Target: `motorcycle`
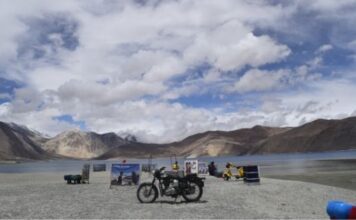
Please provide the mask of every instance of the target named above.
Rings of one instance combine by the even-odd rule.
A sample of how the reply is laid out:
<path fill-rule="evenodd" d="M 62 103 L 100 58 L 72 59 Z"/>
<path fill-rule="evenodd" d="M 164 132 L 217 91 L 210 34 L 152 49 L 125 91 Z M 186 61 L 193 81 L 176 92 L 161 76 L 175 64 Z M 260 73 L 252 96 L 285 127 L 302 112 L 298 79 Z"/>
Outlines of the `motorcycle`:
<path fill-rule="evenodd" d="M 198 174 L 190 174 L 182 177 L 175 173 L 168 173 L 164 171 L 166 167 L 161 167 L 163 168 L 158 169 L 153 172 L 153 178 L 152 182 L 145 182 L 139 185 L 137 192 L 137 196 L 138 200 L 142 203 L 153 203 L 157 198 L 160 192 L 160 196 L 169 196 L 175 198 L 181 195 L 188 202 L 192 202 L 199 201 L 203 193 L 204 181 L 205 178 L 201 178 L 196 175 Z"/>

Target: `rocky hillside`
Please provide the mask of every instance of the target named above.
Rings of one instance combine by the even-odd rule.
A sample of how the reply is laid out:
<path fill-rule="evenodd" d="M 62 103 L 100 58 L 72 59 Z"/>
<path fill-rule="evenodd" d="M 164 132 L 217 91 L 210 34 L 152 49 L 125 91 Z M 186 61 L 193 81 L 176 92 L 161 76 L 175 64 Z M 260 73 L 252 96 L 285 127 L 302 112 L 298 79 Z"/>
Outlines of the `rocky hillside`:
<path fill-rule="evenodd" d="M 193 135 L 186 138 L 181 141 L 165 144 L 154 144 L 132 143 L 123 145 L 118 148 L 114 148 L 97 158 L 100 159 L 107 159 L 115 157 L 128 157 L 132 156 L 141 157 L 146 157 L 151 154 L 153 155 L 166 156 L 176 155 L 183 156 L 208 156 L 231 155 L 241 155 L 248 154 L 257 144 L 271 136 L 287 131 L 290 128 L 277 128 L 257 126 L 249 129 L 241 129 L 233 131 L 210 131 Z"/>
<path fill-rule="evenodd" d="M 197 156 L 206 155 L 211 156 L 226 155 L 230 154 L 235 155 L 241 155 L 248 154 L 251 150 L 253 148 L 262 141 L 274 135 L 288 130 L 288 128 L 276 128 L 268 127 L 257 126 L 247 129 L 241 129 L 233 131 L 210 131 L 203 133 L 191 136 L 183 140 L 183 141 L 171 144 L 171 146 L 177 148 L 177 153 L 182 155 Z"/>
<path fill-rule="evenodd" d="M 184 156 L 207 156 L 230 155 L 262 154 L 279 153 L 293 153 L 316 152 L 356 149 L 356 117 L 351 117 L 341 120 L 328 120 L 320 119 L 295 128 L 278 128 L 258 126 L 248 129 L 241 129 L 233 131 L 210 131 L 190 136 L 181 141 L 167 144 L 147 144 L 135 143 L 128 145 L 124 145 L 119 148 L 113 148 L 98 158 L 105 159 L 121 156 L 122 157 L 127 157 L 135 155 L 137 157 L 147 157 L 148 154 L 163 156 L 177 155 Z"/>
<path fill-rule="evenodd" d="M 57 157 L 57 155 L 52 154 L 48 153 L 42 149 L 39 143 L 46 140 L 37 133 L 32 131 L 24 127 L 13 124 L 9 124 L 0 122 L 0 160 L 11 160 L 18 159 L 16 160 L 30 159 L 39 160 L 43 159 L 47 159 Z"/>
<path fill-rule="evenodd" d="M 71 131 L 62 133 L 52 138 L 46 138 L 37 132 L 34 132 L 24 127 L 13 124 L 1 123 L 0 138 L 0 159 L 22 158 L 39 159 L 48 158 L 57 154 L 69 157 L 78 158 L 89 158 L 106 159 L 118 157 L 148 157 L 149 155 L 156 156 L 204 156 L 237 155 L 255 154 L 309 152 L 335 151 L 340 150 L 356 149 L 356 117 L 352 117 L 341 120 L 324 120 L 320 119 L 295 128 L 278 128 L 258 126 L 251 128 L 242 129 L 231 131 L 209 131 L 193 135 L 186 138 L 181 141 L 164 144 L 151 144 L 138 142 L 135 136 L 127 136 L 123 138 L 114 133 L 98 134 L 93 132 Z"/>
<path fill-rule="evenodd" d="M 114 133 L 99 134 L 92 132 L 83 132 L 79 131 L 72 131 L 64 132 L 47 141 L 43 145 L 43 147 L 47 152 L 54 153 L 70 157 L 81 158 L 91 158 L 96 157 L 108 151 L 112 148 L 116 148 L 128 142 L 120 137 Z"/>
<path fill-rule="evenodd" d="M 316 152 L 340 150 L 356 149 L 356 117 L 352 117 L 341 120 L 326 120 L 320 119 L 306 124 L 299 127 L 293 128 L 285 132 L 273 136 L 265 140 L 254 149 L 252 153 L 262 154 L 269 153 L 305 152 Z"/>

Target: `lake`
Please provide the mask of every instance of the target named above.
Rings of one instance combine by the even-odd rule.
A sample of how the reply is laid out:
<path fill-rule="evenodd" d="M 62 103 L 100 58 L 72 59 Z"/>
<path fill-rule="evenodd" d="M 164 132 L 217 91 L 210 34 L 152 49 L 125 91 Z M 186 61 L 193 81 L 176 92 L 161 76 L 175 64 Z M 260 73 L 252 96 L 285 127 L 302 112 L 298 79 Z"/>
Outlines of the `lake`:
<path fill-rule="evenodd" d="M 336 169 L 345 170 L 349 169 L 356 170 L 356 163 L 354 163 L 354 158 L 356 162 L 356 150 L 350 150 L 348 151 L 343 151 L 316 153 L 305 153 L 258 155 L 236 156 L 207 157 L 191 158 L 189 159 L 197 159 L 208 163 L 214 161 L 220 171 L 224 169 L 225 163 L 230 162 L 239 165 L 259 165 L 261 172 L 266 174 L 285 173 L 303 173 L 311 170 L 315 171 L 326 171 L 329 169 Z M 51 160 L 47 161 L 28 162 L 12 164 L 0 164 L 0 173 L 18 173 L 41 172 L 73 172 L 80 173 L 83 164 L 87 163 L 94 164 L 106 164 L 109 170 L 112 163 L 121 163 L 121 160 Z M 175 162 L 175 157 L 171 158 L 153 158 L 152 163 L 157 165 L 158 167 L 165 166 L 169 169 L 171 162 Z M 147 164 L 149 160 L 147 159 L 127 159 L 127 163 L 142 163 Z M 185 158 L 179 156 L 177 159 L 182 169 Z M 353 162 L 343 163 L 342 160 L 349 161 Z"/>

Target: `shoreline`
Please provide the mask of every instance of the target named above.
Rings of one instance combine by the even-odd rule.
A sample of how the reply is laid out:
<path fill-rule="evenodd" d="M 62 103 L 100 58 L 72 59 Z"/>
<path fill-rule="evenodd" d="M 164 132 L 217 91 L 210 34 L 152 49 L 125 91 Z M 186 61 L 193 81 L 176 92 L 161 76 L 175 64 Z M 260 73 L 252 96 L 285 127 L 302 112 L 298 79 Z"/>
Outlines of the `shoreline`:
<path fill-rule="evenodd" d="M 260 162 L 260 176 L 263 178 L 270 178 L 274 179 L 299 181 L 307 183 L 315 183 L 327 186 L 333 186 L 356 191 L 356 159 L 337 159 L 305 160 L 289 160 L 287 158 L 284 162 L 276 161 L 265 163 Z M 55 173 L 63 172 L 68 173 L 80 173 L 82 168 L 82 163 L 103 163 L 110 164 L 118 159 L 93 161 L 87 160 L 69 160 L 74 163 L 70 163 L 66 160 L 56 159 L 54 160 L 38 161 L 27 163 L 20 163 L 16 161 L 0 161 L 0 174 L 22 174 L 29 173 L 38 174 L 50 172 Z M 218 167 L 221 172 L 224 166 L 221 163 Z M 28 164 L 33 164 L 33 168 L 29 167 Z M 144 163 L 147 161 L 143 160 L 139 163 Z M 111 168 L 107 167 L 108 171 Z"/>

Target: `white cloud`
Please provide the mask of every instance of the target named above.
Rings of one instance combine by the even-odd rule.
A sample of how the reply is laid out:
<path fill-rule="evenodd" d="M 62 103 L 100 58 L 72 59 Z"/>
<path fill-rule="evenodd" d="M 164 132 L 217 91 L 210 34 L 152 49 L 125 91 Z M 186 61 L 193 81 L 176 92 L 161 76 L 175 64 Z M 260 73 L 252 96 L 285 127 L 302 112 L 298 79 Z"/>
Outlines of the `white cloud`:
<path fill-rule="evenodd" d="M 42 132 L 43 134 L 53 136 L 61 132 L 66 130 L 79 129 L 79 126 L 71 124 L 66 122 L 55 120 L 52 118 L 59 116 L 60 112 L 55 108 L 48 108 L 41 110 L 28 110 L 25 112 L 14 112 L 13 109 L 14 106 L 8 103 L 0 104 L 0 113 L 1 121 L 8 122 L 13 122 L 21 125 L 25 125 L 34 130 Z"/>
<path fill-rule="evenodd" d="M 28 7 L 28 11 L 24 12 L 20 9 L 23 3 L 19 1 L 10 4 L 12 11 L 6 16 L 17 22 L 10 22 L 20 29 L 3 42 L 13 41 L 27 30 L 25 20 L 36 14 L 39 19 L 45 19 L 51 13 L 64 13 L 73 18 L 61 22 L 77 22 L 80 26 L 74 36 L 78 37 L 79 45 L 74 52 L 62 49 L 64 38 L 57 33 L 51 33 L 46 37 L 56 45 L 56 54 L 48 52 L 47 57 L 34 61 L 31 56 L 14 63 L 12 74 L 16 72 L 23 72 L 22 80 L 41 91 L 48 90 L 59 90 L 63 95 L 63 87 L 73 80 L 81 81 L 82 86 L 91 84 L 94 88 L 88 90 L 89 96 L 99 96 L 103 89 L 94 84 L 99 81 L 111 82 L 106 87 L 119 89 L 119 95 L 110 94 L 106 100 L 129 100 L 147 95 L 158 95 L 157 91 L 165 93 L 163 84 L 170 80 L 185 74 L 187 69 L 192 68 L 204 62 L 208 62 L 216 68 L 223 70 L 238 70 L 246 65 L 258 66 L 268 63 L 276 62 L 286 57 L 290 52 L 287 46 L 279 44 L 268 36 L 256 36 L 251 33 L 252 28 L 243 23 L 247 21 L 279 17 L 280 11 L 266 4 L 257 4 L 241 1 L 227 1 L 219 3 L 202 3 L 186 1 L 176 2 L 165 2 L 156 7 L 141 7 L 132 3 L 122 4 L 110 3 L 106 6 L 102 6 L 100 2 L 57 3 L 53 4 L 34 2 Z M 272 13 L 268 16 L 248 16 L 242 8 L 259 10 L 264 8 Z M 132 92 L 128 86 L 133 82 L 138 83 L 136 89 L 142 86 L 141 92 Z M 80 90 L 78 85 L 78 91 L 70 95 L 82 99 L 86 92 Z M 57 63 L 47 62 L 54 55 Z M 44 45 L 40 48 L 45 51 L 52 50 Z M 217 12 L 214 19 L 210 19 L 213 11 Z M 149 89 L 150 85 L 157 88 L 153 91 Z M 127 88 L 129 92 L 121 91 Z M 69 90 L 73 91 L 74 84 Z"/>
<path fill-rule="evenodd" d="M 290 50 L 287 46 L 281 45 L 276 44 L 272 39 L 266 36 L 256 37 L 252 33 L 248 33 L 238 44 L 228 45 L 223 48 L 219 48 L 217 51 L 216 67 L 221 69 L 225 71 L 237 69 L 238 70 L 246 65 L 250 65 L 254 67 L 260 66 L 264 64 L 273 63 L 278 61 L 284 58 L 290 54 Z"/>
<path fill-rule="evenodd" d="M 9 99 L 12 97 L 7 93 L 0 93 L 0 99 Z"/>
<path fill-rule="evenodd" d="M 331 44 L 325 44 L 321 46 L 317 51 L 319 53 L 324 53 L 334 48 L 333 47 Z"/>
<path fill-rule="evenodd" d="M 323 64 L 322 54 L 334 47 L 328 44 L 320 46 L 315 58 L 295 68 L 287 68 L 267 71 L 262 69 L 263 65 L 282 62 L 294 52 L 272 35 L 255 33 L 256 28 L 272 27 L 280 31 L 304 34 L 299 28 L 291 28 L 291 20 L 298 10 L 319 10 L 325 16 L 348 6 L 349 1 L 312 1 L 303 1 L 273 5 L 263 1 L 226 0 L 220 1 L 161 1 L 149 1 L 143 6 L 133 1 L 59 1 L 31 0 L 25 1 L 0 1 L 0 23 L 4 30 L 0 34 L 0 76 L 18 80 L 27 86 L 14 91 L 14 98 L 11 102 L 0 104 L 0 120 L 13 121 L 52 134 L 78 126 L 53 119 L 61 115 L 69 114 L 79 121 L 85 121 L 88 129 L 100 132 L 112 131 L 136 134 L 143 141 L 162 142 L 177 140 L 191 134 L 211 129 L 229 130 L 258 124 L 273 125 L 293 125 L 319 117 L 332 117 L 338 114 L 348 114 L 354 111 L 350 95 L 355 89 L 349 82 L 337 82 L 315 81 L 321 77 L 315 70 Z M 60 20 L 73 28 L 72 37 L 77 39 L 79 43 L 75 49 L 65 48 L 67 37 L 57 33 L 40 31 L 47 28 L 30 23 L 35 17 L 37 22 L 47 20 L 52 14 L 68 18 Z M 229 92 L 247 93 L 253 91 L 268 92 L 260 108 L 244 111 L 245 106 L 230 100 L 225 88 L 230 88 Z M 195 108 L 172 102 L 180 98 L 209 93 L 226 101 L 218 108 Z M 296 91 L 292 94 L 281 95 L 277 91 L 299 84 L 313 83 L 313 92 Z M 48 41 L 48 44 L 31 45 L 20 40 L 29 35 L 38 42 Z M 36 49 L 44 51 L 44 56 L 34 59 Z M 18 48 L 26 47 L 26 54 L 20 57 Z M 206 70 L 199 72 L 199 66 L 209 66 Z M 334 96 L 327 95 L 328 87 L 332 89 Z M 34 34 L 30 31 L 32 27 L 39 31 Z M 239 78 L 239 71 L 245 71 Z M 232 111 L 227 113 L 226 106 Z M 273 98 L 267 96 L 276 93 Z"/>
<path fill-rule="evenodd" d="M 296 126 L 303 122 L 307 122 L 319 118 L 336 118 L 350 116 L 356 109 L 353 103 L 349 101 L 356 90 L 351 81 L 338 81 L 321 81 L 308 83 L 309 87 L 303 90 L 286 93 L 273 93 L 266 96 L 262 101 L 262 107 L 245 110 L 236 110 L 232 112 L 226 112 L 224 108 L 214 109 L 193 108 L 177 103 L 168 103 L 157 101 L 128 101 L 107 105 L 97 105 L 94 110 L 92 104 L 76 100 L 65 100 L 57 104 L 53 102 L 45 108 L 28 110 L 24 112 L 16 112 L 11 109 L 15 107 L 15 103 L 0 104 L 0 116 L 2 120 L 25 124 L 34 129 L 53 135 L 62 130 L 77 128 L 77 126 L 51 119 L 64 114 L 71 114 L 76 121 L 85 120 L 87 128 L 100 133 L 112 131 L 120 133 L 130 133 L 138 136 L 141 141 L 150 142 L 168 142 L 178 140 L 195 133 L 210 130 L 230 130 L 247 127 L 251 127 L 257 124 L 269 126 Z M 330 90 L 334 94 L 330 98 Z"/>
<path fill-rule="evenodd" d="M 251 69 L 247 71 L 232 85 L 227 85 L 225 88 L 226 91 L 231 92 L 245 93 L 250 92 L 258 92 L 271 91 L 290 88 L 301 83 L 317 81 L 321 78 L 321 74 L 314 71 L 323 64 L 323 57 L 317 56 L 310 60 L 306 61 L 304 65 L 298 66 L 293 69 L 280 69 L 268 71 L 269 70 Z"/>
<path fill-rule="evenodd" d="M 74 99 L 84 103 L 90 103 L 96 105 L 106 104 L 114 103 L 127 100 L 136 99 L 142 96 L 147 95 L 156 95 L 160 93 L 165 90 L 165 86 L 160 83 L 152 83 L 141 81 L 125 81 L 124 83 L 116 85 L 104 84 L 99 83 L 83 82 L 76 80 L 71 80 L 61 86 L 58 90 L 58 96 L 64 101 Z"/>
<path fill-rule="evenodd" d="M 285 78 L 289 73 L 284 70 L 282 70 L 275 72 L 265 71 L 256 69 L 252 69 L 247 72 L 236 82 L 234 86 L 231 90 L 236 91 L 241 93 L 253 91 L 264 91 L 269 90 L 276 89 L 280 88 L 283 84 L 283 78 Z"/>
<path fill-rule="evenodd" d="M 168 91 L 161 96 L 162 99 L 165 100 L 172 100 L 177 99 L 181 97 L 186 97 L 193 94 L 199 94 L 202 90 L 198 85 L 194 84 L 189 84 L 187 85 L 183 85 L 182 87 L 174 88 Z"/>
<path fill-rule="evenodd" d="M 12 10 L 6 16 L 13 21 L 11 26 L 19 28 L 12 35 L 4 39 L 4 45 L 11 45 L 19 35 L 23 34 L 28 29 L 23 21 L 35 16 L 45 20 L 47 15 L 54 13 L 66 13 L 74 19 L 79 25 L 76 35 L 79 40 L 79 47 L 73 52 L 69 52 L 60 48 L 64 43 L 62 38 L 57 34 L 49 34 L 47 38 L 59 47 L 56 53 L 57 64 L 47 63 L 47 60 L 33 62 L 30 57 L 26 58 L 26 66 L 20 63 L 16 64 L 18 71 L 27 73 L 24 77 L 28 83 L 40 90 L 51 89 L 55 90 L 65 83 L 73 79 L 88 81 L 109 80 L 113 83 L 119 84 L 129 80 L 164 82 L 185 73 L 187 69 L 206 61 L 223 70 L 239 69 L 246 65 L 257 66 L 277 61 L 288 55 L 290 51 L 285 45 L 281 45 L 267 36 L 256 37 L 251 33 L 252 29 L 243 23 L 250 19 L 255 20 L 277 17 L 280 11 L 266 4 L 254 4 L 242 1 L 227 1 L 219 3 L 202 3 L 186 1 L 161 3 L 158 7 L 141 7 L 132 3 L 122 4 L 110 3 L 104 7 L 100 1 L 89 3 L 85 1 L 73 3 L 59 3 L 37 2 L 25 3 L 15 1 L 9 6 Z M 271 16 L 247 16 L 242 8 L 259 10 L 263 8 L 271 12 Z M 126 49 L 116 50 L 123 45 L 137 45 L 136 51 L 128 57 Z M 29 6 L 25 13 L 20 9 L 25 6 Z M 213 20 L 210 16 L 213 11 L 217 12 Z M 15 53 L 17 44 L 13 46 Z M 40 49 L 46 50 L 46 45 Z M 16 54 L 11 57 L 16 59 Z"/>
<path fill-rule="evenodd" d="M 278 44 L 268 36 L 260 36 L 258 37 L 251 33 L 249 28 L 241 24 L 241 22 L 235 20 L 217 27 L 212 30 L 197 37 L 194 44 L 190 47 L 188 47 L 184 54 L 185 59 L 195 63 L 209 62 L 216 68 L 224 71 L 235 70 L 239 70 L 245 66 L 248 65 L 255 67 L 265 64 L 279 61 L 289 55 L 291 51 L 287 46 Z"/>
<path fill-rule="evenodd" d="M 328 13 L 329 13 L 332 11 L 340 10 L 345 8 L 354 6 L 355 2 L 356 1 L 350 0 L 341 0 L 337 1 L 331 0 L 315 0 L 313 1 L 303 0 L 301 1 L 296 1 L 301 5 L 306 5 L 312 9 L 316 10 L 325 11 Z"/>
<path fill-rule="evenodd" d="M 261 109 L 262 112 L 270 113 L 277 112 L 281 112 L 279 111 L 283 110 L 282 104 L 282 100 L 274 97 L 265 97 L 262 102 Z"/>

